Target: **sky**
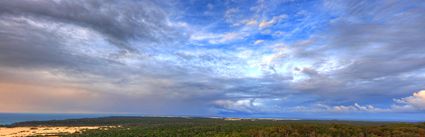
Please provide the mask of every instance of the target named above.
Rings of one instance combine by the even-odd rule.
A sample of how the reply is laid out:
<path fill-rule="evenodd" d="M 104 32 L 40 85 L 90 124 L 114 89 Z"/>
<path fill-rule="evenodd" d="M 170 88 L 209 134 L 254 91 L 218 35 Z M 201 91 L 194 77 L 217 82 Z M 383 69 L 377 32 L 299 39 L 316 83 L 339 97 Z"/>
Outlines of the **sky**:
<path fill-rule="evenodd" d="M 0 4 L 0 112 L 19 113 L 104 113 L 178 116 L 267 117 L 298 119 L 335 119 L 425 121 L 425 1 L 421 0 L 221 0 L 214 1 L 204 0 L 71 0 L 2 0 Z"/>

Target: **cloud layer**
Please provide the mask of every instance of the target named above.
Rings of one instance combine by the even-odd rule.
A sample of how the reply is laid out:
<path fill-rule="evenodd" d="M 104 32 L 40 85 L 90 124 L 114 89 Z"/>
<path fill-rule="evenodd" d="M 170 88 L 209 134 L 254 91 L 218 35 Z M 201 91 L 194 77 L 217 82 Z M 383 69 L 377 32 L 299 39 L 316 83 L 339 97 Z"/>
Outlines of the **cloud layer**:
<path fill-rule="evenodd" d="M 171 115 L 238 116 L 290 117 L 306 114 L 321 113 L 336 117 L 349 113 L 355 115 L 361 113 L 368 113 L 390 118 L 395 113 L 400 114 L 423 113 L 425 109 L 424 87 L 425 71 L 424 39 L 425 33 L 425 2 L 412 0 L 408 2 L 394 1 L 344 1 L 334 0 L 312 1 L 263 1 L 249 2 L 227 1 L 214 2 L 200 1 L 112 1 L 104 0 L 82 1 L 49 0 L 45 1 L 32 0 L 0 1 L 0 108 L 2 112 L 130 113 Z"/>

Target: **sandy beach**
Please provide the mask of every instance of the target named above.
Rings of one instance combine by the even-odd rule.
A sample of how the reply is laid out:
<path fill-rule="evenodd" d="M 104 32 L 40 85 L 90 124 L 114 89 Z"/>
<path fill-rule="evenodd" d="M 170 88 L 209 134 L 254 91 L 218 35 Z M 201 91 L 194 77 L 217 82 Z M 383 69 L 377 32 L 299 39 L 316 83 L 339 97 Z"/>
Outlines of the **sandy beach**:
<path fill-rule="evenodd" d="M 62 126 L 54 127 L 41 126 L 39 127 L 14 127 L 8 128 L 4 127 L 0 127 L 0 137 L 19 137 L 34 136 L 38 135 L 45 136 L 57 136 L 63 134 L 73 133 L 80 132 L 84 130 L 95 129 L 106 129 L 111 127 L 103 126 L 91 126 L 71 127 L 60 127 Z"/>

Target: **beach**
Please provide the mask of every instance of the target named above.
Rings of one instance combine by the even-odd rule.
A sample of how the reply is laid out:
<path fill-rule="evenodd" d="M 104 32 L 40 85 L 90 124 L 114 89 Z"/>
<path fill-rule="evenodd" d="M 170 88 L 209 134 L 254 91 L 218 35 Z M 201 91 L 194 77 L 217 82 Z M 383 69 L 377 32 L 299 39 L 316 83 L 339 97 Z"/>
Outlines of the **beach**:
<path fill-rule="evenodd" d="M 111 127 L 105 126 L 79 126 L 75 127 L 57 126 L 35 126 L 31 127 L 0 127 L 0 137 L 16 137 L 37 136 L 57 136 L 61 135 L 74 133 L 92 129 L 102 129 L 106 130 Z"/>

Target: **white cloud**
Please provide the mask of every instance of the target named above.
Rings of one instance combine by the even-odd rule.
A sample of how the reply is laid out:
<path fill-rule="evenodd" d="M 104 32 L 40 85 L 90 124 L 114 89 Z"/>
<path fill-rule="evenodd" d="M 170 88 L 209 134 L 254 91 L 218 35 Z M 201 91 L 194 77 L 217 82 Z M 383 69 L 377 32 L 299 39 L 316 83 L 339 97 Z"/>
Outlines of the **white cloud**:
<path fill-rule="evenodd" d="M 250 113 L 255 112 L 281 113 L 294 112 L 304 112 L 313 113 L 320 112 L 343 113 L 361 112 L 374 113 L 378 113 L 401 112 L 414 112 L 420 111 L 425 109 L 425 90 L 423 90 L 415 93 L 411 96 L 394 100 L 400 104 L 395 104 L 390 107 L 386 108 L 374 107 L 376 106 L 370 104 L 362 105 L 358 103 L 355 103 L 351 105 L 329 105 L 320 103 L 304 106 L 287 107 L 275 106 L 270 106 L 271 104 L 275 104 L 277 100 L 277 102 L 281 102 L 283 100 L 269 99 L 247 98 L 243 99 L 231 100 L 218 100 L 213 103 L 218 106 L 227 110 L 246 112 Z"/>
<path fill-rule="evenodd" d="M 258 25 L 260 29 L 261 27 L 261 29 L 269 27 L 274 25 L 282 20 L 286 19 L 288 16 L 284 14 L 285 15 L 276 16 L 271 19 L 272 20 L 266 21 L 267 20 L 261 21 Z"/>
<path fill-rule="evenodd" d="M 248 20 L 244 22 L 246 23 L 245 24 L 249 26 L 255 26 L 259 23 L 255 20 Z"/>
<path fill-rule="evenodd" d="M 310 107 L 300 106 L 292 108 L 292 111 L 299 112 L 412 112 L 425 110 L 425 90 L 421 90 L 421 91 L 413 93 L 413 94 L 414 95 L 399 99 L 394 99 L 395 103 L 397 103 L 398 104 L 394 104 L 389 108 L 379 108 L 372 105 L 360 105 L 357 103 L 352 104 L 354 105 L 341 105 L 331 106 L 322 104 L 318 104 Z"/>
<path fill-rule="evenodd" d="M 395 102 L 400 104 L 402 105 L 395 105 L 391 106 L 395 109 L 402 110 L 425 110 L 425 90 L 422 90 L 415 93 L 411 96 L 399 99 L 394 99 Z"/>
<path fill-rule="evenodd" d="M 224 43 L 226 42 L 235 40 L 243 38 L 241 37 L 243 36 L 238 33 L 232 32 L 231 33 L 227 33 L 223 35 L 222 36 L 221 38 L 217 40 L 213 40 L 212 44 L 213 43 L 217 42 L 220 43 Z"/>
<path fill-rule="evenodd" d="M 264 42 L 264 40 L 257 40 L 253 43 L 256 45 L 260 44 Z"/>
<path fill-rule="evenodd" d="M 244 34 L 237 32 L 230 32 L 226 33 L 219 34 L 209 33 L 196 33 L 192 35 L 191 35 L 190 39 L 193 41 L 206 41 L 210 44 L 222 44 L 238 40 L 242 39 L 246 36 Z"/>
<path fill-rule="evenodd" d="M 390 110 L 388 109 L 384 109 L 375 107 L 372 105 L 360 105 L 357 103 L 352 104 L 354 105 L 343 105 L 331 106 L 323 104 L 317 104 L 313 106 L 310 107 L 300 106 L 292 108 L 291 110 L 295 112 L 333 112 L 337 113 L 348 112 L 387 112 Z"/>

